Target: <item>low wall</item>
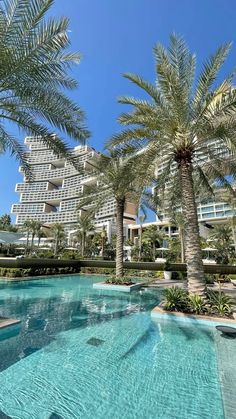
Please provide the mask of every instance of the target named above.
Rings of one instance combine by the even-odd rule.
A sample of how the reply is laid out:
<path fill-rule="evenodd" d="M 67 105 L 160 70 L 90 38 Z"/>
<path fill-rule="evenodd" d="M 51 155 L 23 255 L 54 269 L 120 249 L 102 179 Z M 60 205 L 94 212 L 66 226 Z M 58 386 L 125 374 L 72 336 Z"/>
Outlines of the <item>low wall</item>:
<path fill-rule="evenodd" d="M 91 260 L 76 260 L 72 259 L 68 260 L 58 259 L 49 259 L 25 258 L 21 259 L 9 258 L 0 258 L 0 267 L 13 268 L 39 268 L 46 267 L 44 268 L 57 267 L 78 267 L 111 268 L 115 268 L 115 261 Z M 130 269 L 148 271 L 163 271 L 164 266 L 161 264 L 153 262 L 124 262 L 124 269 Z M 223 274 L 236 274 L 236 265 L 230 265 L 204 264 L 204 269 L 205 273 L 210 273 L 214 274 L 218 273 Z M 182 272 L 186 272 L 186 265 L 179 263 L 169 265 L 172 271 Z"/>
<path fill-rule="evenodd" d="M 124 269 L 128 269 L 140 270 L 161 271 L 165 270 L 163 265 L 155 262 L 124 262 Z M 214 273 L 229 274 L 236 274 L 236 265 L 228 265 L 208 264 L 204 264 L 204 269 L 205 273 L 209 273 L 216 274 Z M 115 261 L 88 260 L 80 260 L 79 262 L 81 267 L 92 267 L 111 268 L 115 268 Z M 186 272 L 186 264 L 178 263 L 174 264 L 170 264 L 171 271 L 182 272 Z"/>

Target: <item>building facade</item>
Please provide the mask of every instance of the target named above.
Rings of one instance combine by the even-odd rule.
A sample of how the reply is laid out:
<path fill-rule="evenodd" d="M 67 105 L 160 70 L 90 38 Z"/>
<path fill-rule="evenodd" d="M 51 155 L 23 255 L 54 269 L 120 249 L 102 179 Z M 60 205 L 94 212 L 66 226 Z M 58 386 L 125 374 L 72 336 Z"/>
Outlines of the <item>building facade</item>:
<path fill-rule="evenodd" d="M 55 223 L 62 223 L 68 233 L 76 228 L 78 217 L 78 211 L 77 209 L 79 201 L 78 195 L 82 193 L 84 185 L 90 184 L 97 181 L 93 174 L 93 162 L 98 157 L 99 153 L 87 145 L 74 147 L 73 152 L 77 164 L 76 168 L 68 161 L 64 158 L 59 157 L 43 143 L 40 137 L 26 137 L 25 143 L 29 150 L 26 154 L 26 159 L 31 168 L 32 176 L 30 180 L 26 178 L 22 166 L 19 169 L 23 176 L 23 182 L 16 184 L 15 191 L 20 194 L 20 202 L 12 205 L 12 213 L 16 215 L 16 224 L 20 226 L 27 220 L 39 220 L 46 228 Z M 95 228 L 99 229 L 105 226 L 109 237 L 111 236 L 114 227 L 116 215 L 116 208 L 115 201 L 112 196 L 100 210 L 95 214 Z M 135 208 L 132 203 L 128 203 L 124 215 L 124 222 L 130 223 L 135 221 Z"/>

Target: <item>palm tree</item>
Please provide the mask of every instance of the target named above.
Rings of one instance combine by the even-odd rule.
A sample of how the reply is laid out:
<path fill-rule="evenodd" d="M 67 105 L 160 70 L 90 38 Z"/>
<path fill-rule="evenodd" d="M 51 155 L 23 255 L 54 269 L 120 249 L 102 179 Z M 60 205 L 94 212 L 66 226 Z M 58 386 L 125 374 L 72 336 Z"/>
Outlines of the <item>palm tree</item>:
<path fill-rule="evenodd" d="M 55 256 L 58 252 L 58 249 L 62 242 L 65 238 L 66 237 L 65 234 L 64 225 L 60 223 L 56 223 L 51 226 L 51 227 L 54 239 L 54 254 Z"/>
<path fill-rule="evenodd" d="M 139 248 L 138 261 L 140 261 L 142 256 L 142 244 L 143 228 L 143 224 L 145 221 L 147 217 L 147 215 L 144 211 L 143 214 L 139 214 L 138 216 L 138 220 L 140 225 L 139 236 Z"/>
<path fill-rule="evenodd" d="M 33 247 L 34 243 L 34 239 L 37 234 L 38 237 L 39 232 L 41 229 L 42 224 L 39 221 L 35 220 L 31 219 L 33 220 L 28 220 L 28 224 L 31 235 L 31 250 Z"/>
<path fill-rule="evenodd" d="M 39 249 L 41 238 L 45 236 L 45 235 L 42 229 L 43 226 L 42 223 L 41 223 L 37 221 L 35 227 L 36 237 L 37 235 L 38 241 L 37 246 Z"/>
<path fill-rule="evenodd" d="M 0 229 L 6 231 L 4 230 L 9 230 L 9 229 L 11 225 L 11 218 L 9 214 L 2 214 L 4 215 L 0 216 Z"/>
<path fill-rule="evenodd" d="M 229 259 L 233 252 L 232 249 L 232 230 L 230 225 L 224 224 L 221 224 L 214 226 L 214 228 L 211 232 L 210 237 L 213 241 L 214 246 L 216 249 L 216 258 L 218 263 L 227 264 L 229 263 Z"/>
<path fill-rule="evenodd" d="M 181 248 L 181 263 L 184 263 L 185 261 L 185 221 L 181 212 L 175 212 L 173 215 L 172 220 L 171 220 L 173 224 L 175 224 L 178 228 L 180 242 Z"/>
<path fill-rule="evenodd" d="M 93 219 L 93 214 L 89 211 L 86 212 L 82 212 L 78 218 L 78 223 L 77 228 L 78 236 L 80 236 L 81 240 L 81 256 L 84 257 L 85 250 L 86 244 L 87 233 L 90 231 L 94 230 Z"/>
<path fill-rule="evenodd" d="M 26 234 L 26 254 L 28 253 L 29 245 L 29 239 L 31 231 L 31 220 L 26 220 L 23 225 L 22 228 L 22 232 L 23 230 Z"/>
<path fill-rule="evenodd" d="M 69 42 L 68 29 L 69 22 L 67 18 L 53 19 L 55 18 L 46 19 L 46 13 L 53 4 L 53 0 L 33 0 L 29 1 L 15 0 L 1 0 L 0 5 L 0 89 L 1 93 L 0 106 L 0 146 L 2 151 L 9 149 L 21 161 L 27 173 L 29 169 L 22 144 L 8 131 L 8 122 L 14 123 L 29 135 L 42 136 L 42 141 L 58 155 L 71 156 L 66 145 L 54 134 L 56 129 L 76 139 L 84 141 L 89 132 L 83 127 L 83 113 L 78 105 L 66 96 L 65 89 L 73 89 L 77 87 L 77 82 L 68 74 L 71 64 L 80 62 L 80 54 L 68 51 Z"/>
<path fill-rule="evenodd" d="M 211 195 L 215 184 L 224 186 L 232 190 L 230 182 L 225 175 L 236 172 L 236 166 L 233 157 L 236 144 L 236 120 L 235 116 L 236 96 L 236 91 L 232 86 L 234 73 L 218 85 L 214 84 L 218 73 L 230 49 L 230 44 L 220 46 L 204 65 L 199 77 L 195 81 L 196 57 L 191 54 L 182 38 L 172 35 L 168 50 L 159 44 L 154 48 L 156 79 L 154 84 L 149 83 L 139 76 L 132 74 L 125 74 L 126 78 L 139 87 L 149 96 L 150 100 L 141 100 L 130 97 L 120 97 L 120 103 L 131 105 L 131 110 L 121 115 L 119 121 L 126 129 L 112 138 L 109 147 L 119 146 L 137 153 L 142 154 L 142 169 L 155 162 L 157 167 L 162 164 L 158 178 L 159 186 L 164 192 L 168 192 L 167 199 L 174 196 L 180 198 L 185 225 L 186 258 L 189 294 L 205 295 L 205 282 L 199 235 L 199 231 L 195 197 L 199 188 L 206 188 Z M 227 155 L 227 165 L 224 163 Z"/>
<path fill-rule="evenodd" d="M 155 263 L 156 255 L 156 242 L 158 242 L 160 246 L 161 245 L 162 245 L 164 238 L 164 234 L 161 230 L 157 230 L 156 226 L 150 226 L 146 228 L 146 229 L 143 233 L 143 240 L 144 244 L 145 242 L 150 244 L 152 249 L 153 260 Z"/>
<path fill-rule="evenodd" d="M 79 205 L 79 209 L 92 208 L 95 214 L 103 207 L 106 202 L 112 198 L 115 202 L 116 208 L 116 277 L 123 277 L 123 248 L 124 242 L 123 223 L 125 208 L 130 203 L 137 203 L 137 207 L 139 205 L 140 197 L 145 181 L 149 180 L 149 169 L 144 174 L 141 170 L 137 170 L 139 157 L 135 159 L 127 158 L 115 152 L 111 152 L 110 155 L 102 155 L 97 159 L 94 175 L 94 184 L 85 187 L 83 193 L 80 197 L 81 201 Z"/>
<path fill-rule="evenodd" d="M 103 259 L 104 257 L 104 255 L 105 245 L 107 237 L 107 233 L 104 224 L 102 227 L 102 230 L 100 234 L 101 236 L 101 255 Z"/>

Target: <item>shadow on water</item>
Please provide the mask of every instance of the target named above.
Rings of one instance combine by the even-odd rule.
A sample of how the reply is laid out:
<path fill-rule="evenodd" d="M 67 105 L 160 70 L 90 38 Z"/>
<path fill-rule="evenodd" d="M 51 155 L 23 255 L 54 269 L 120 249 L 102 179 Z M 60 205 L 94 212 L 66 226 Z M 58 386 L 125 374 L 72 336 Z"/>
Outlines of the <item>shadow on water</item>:
<path fill-rule="evenodd" d="M 138 312 L 150 309 L 158 303 L 157 299 L 157 295 L 150 294 L 142 295 L 138 293 L 132 293 L 132 296 L 128 295 L 106 295 L 95 293 L 88 293 L 79 297 L 79 301 L 72 301 L 73 295 L 67 295 L 66 299 L 63 297 L 22 299 L 24 298 L 8 298 L 4 300 L 0 300 L 0 311 L 6 316 L 18 318 L 22 320 L 20 332 L 17 336 L 12 333 L 7 340 L 0 341 L 0 372 L 21 359 L 30 355 L 48 345 L 55 339 L 58 333 L 72 329 L 82 328 L 109 321 L 134 314 Z"/>
<path fill-rule="evenodd" d="M 13 419 L 11 417 L 5 414 L 3 413 L 5 412 L 0 411 L 0 419 Z"/>
<path fill-rule="evenodd" d="M 145 333 L 143 333 L 131 348 L 121 356 L 121 359 L 125 358 L 132 354 L 137 350 L 140 345 L 145 343 L 150 339 L 151 333 L 151 332 L 156 330 L 156 327 L 155 329 L 151 323 L 148 329 Z"/>

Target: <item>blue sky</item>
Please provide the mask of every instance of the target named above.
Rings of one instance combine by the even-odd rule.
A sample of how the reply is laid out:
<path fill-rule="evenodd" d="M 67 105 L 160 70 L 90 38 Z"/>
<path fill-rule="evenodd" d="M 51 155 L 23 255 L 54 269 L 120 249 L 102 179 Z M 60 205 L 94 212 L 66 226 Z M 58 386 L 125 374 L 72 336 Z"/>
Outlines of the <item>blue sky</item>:
<path fill-rule="evenodd" d="M 100 150 L 110 135 L 120 129 L 115 120 L 124 107 L 116 103 L 117 97 L 124 94 L 140 96 L 140 92 L 126 80 L 122 78 L 122 73 L 127 72 L 138 73 L 153 82 L 154 76 L 154 69 L 152 49 L 156 42 L 161 42 L 167 46 L 169 34 L 174 31 L 184 36 L 191 50 L 197 54 L 198 69 L 202 63 L 221 43 L 233 41 L 233 46 L 229 57 L 222 72 L 222 77 L 236 67 L 236 32 L 235 28 L 236 18 L 236 0 L 83 0 L 56 0 L 53 9 L 49 12 L 55 16 L 64 15 L 70 17 L 70 36 L 73 49 L 81 52 L 83 58 L 80 65 L 74 68 L 73 73 L 79 82 L 79 89 L 71 94 L 74 100 L 78 101 L 85 112 L 87 117 L 87 124 L 92 133 L 90 144 Z M 1 196 L 0 207 L 0 213 L 10 212 L 11 204 L 18 201 L 18 195 L 14 192 L 15 184 L 23 179 L 18 172 L 18 165 L 14 158 L 5 155 L 0 157 L 0 166 L 1 170 L 0 183 Z M 23 141 L 25 133 L 19 133 L 15 127 L 10 127 L 11 131 Z"/>

